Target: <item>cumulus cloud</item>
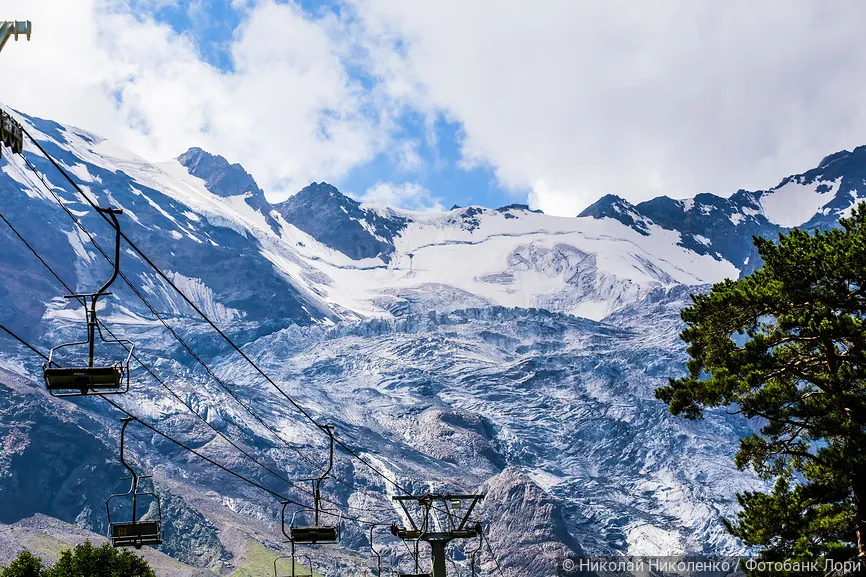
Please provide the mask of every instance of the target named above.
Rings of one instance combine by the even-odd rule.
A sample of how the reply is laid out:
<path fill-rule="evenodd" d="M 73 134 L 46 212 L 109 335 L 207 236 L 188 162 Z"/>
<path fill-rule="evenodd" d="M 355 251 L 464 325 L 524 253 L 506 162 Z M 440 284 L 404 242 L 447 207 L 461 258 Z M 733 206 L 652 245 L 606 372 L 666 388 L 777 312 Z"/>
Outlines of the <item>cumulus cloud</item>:
<path fill-rule="evenodd" d="M 16 80 L 4 83 L 3 102 L 26 112 L 78 125 L 117 140 L 148 158 L 160 160 L 178 155 L 190 146 L 201 146 L 242 163 L 278 199 L 308 182 L 323 179 L 337 180 L 352 168 L 373 158 L 388 142 L 388 129 L 380 125 L 377 115 L 365 113 L 365 95 L 346 73 L 330 22 L 309 17 L 295 5 L 266 0 L 241 6 L 245 16 L 230 45 L 234 68 L 230 73 L 211 68 L 201 57 L 192 39 L 131 9 L 123 0 L 6 0 L 3 11 L 35 22 L 32 42 L 6 49 L 0 59 L 0 76 Z"/>
<path fill-rule="evenodd" d="M 443 112 L 447 118 L 462 123 L 464 163 L 490 165 L 503 185 L 525 193 L 543 210 L 569 216 L 607 192 L 638 200 L 661 194 L 680 196 L 706 191 L 728 195 L 740 187 L 768 187 L 788 174 L 813 167 L 825 154 L 866 143 L 866 110 L 861 97 L 866 84 L 866 61 L 861 56 L 861 23 L 866 15 L 866 4 L 854 0 L 829 3 L 810 0 L 734 1 L 723 4 L 684 0 L 585 2 L 556 0 L 530 5 L 522 2 L 444 0 L 424 3 L 395 0 L 354 0 L 354 5 L 365 32 L 365 41 L 390 95 L 422 110 Z"/>
<path fill-rule="evenodd" d="M 359 199 L 363 202 L 401 208 L 408 210 L 426 212 L 440 212 L 444 210 L 441 199 L 433 197 L 427 189 L 416 183 L 408 183 L 397 184 L 389 182 L 378 182 L 367 190 Z"/>
<path fill-rule="evenodd" d="M 234 70 L 221 72 L 206 63 L 193 39 L 149 18 L 140 6 L 165 4 L 175 0 L 4 0 L 5 16 L 34 21 L 33 41 L 7 45 L 0 59 L 4 103 L 24 111 L 70 123 L 105 135 L 154 160 L 175 156 L 190 146 L 200 146 L 244 164 L 276 201 L 311 181 L 339 180 L 384 152 L 399 171 L 425 171 L 417 139 L 424 138 L 437 170 L 435 119 L 459 123 L 461 167 L 489 166 L 501 184 L 551 214 L 572 215 L 603 194 L 616 193 L 636 202 L 660 194 L 683 196 L 705 191 L 726 195 L 740 188 L 770 187 L 786 175 L 813 167 L 824 154 L 866 143 L 866 109 L 860 96 L 866 87 L 866 59 L 861 58 L 860 24 L 866 16 L 866 3 L 856 1 L 778 0 L 714 3 L 685 0 L 582 2 L 552 0 L 531 6 L 516 0 L 443 0 L 423 3 L 398 0 L 345 0 L 339 11 L 305 14 L 295 3 L 270 0 L 232 0 L 242 19 L 228 47 Z M 400 118 L 407 112 L 427 126 L 424 137 L 398 138 Z"/>

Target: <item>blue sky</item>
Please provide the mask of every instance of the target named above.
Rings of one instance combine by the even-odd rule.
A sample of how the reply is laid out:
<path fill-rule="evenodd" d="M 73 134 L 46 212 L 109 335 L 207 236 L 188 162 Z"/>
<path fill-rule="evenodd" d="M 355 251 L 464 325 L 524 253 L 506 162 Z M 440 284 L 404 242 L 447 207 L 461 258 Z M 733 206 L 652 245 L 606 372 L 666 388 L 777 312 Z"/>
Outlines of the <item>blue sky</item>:
<path fill-rule="evenodd" d="M 398 184 L 408 182 L 419 185 L 429 192 L 429 199 L 447 209 L 456 204 L 460 206 L 478 205 L 497 207 L 517 202 L 525 203 L 529 190 L 518 187 L 507 190 L 500 186 L 491 167 L 482 163 L 469 166 L 461 162 L 460 144 L 462 135 L 461 123 L 447 121 L 442 114 L 436 114 L 432 129 L 422 115 L 407 109 L 398 120 L 394 135 L 397 141 L 415 143 L 420 163 L 416 166 L 407 167 L 398 154 L 388 151 L 377 154 L 373 160 L 353 167 L 344 177 L 332 179 L 332 183 L 346 193 L 361 198 L 367 190 L 382 182 Z M 212 0 L 203 2 L 179 2 L 152 8 L 149 12 L 155 20 L 170 25 L 178 34 L 186 34 L 192 38 L 204 61 L 223 71 L 233 71 L 230 44 L 236 29 L 242 22 L 243 14 L 232 6 L 231 0 Z M 312 19 L 321 18 L 329 12 L 337 13 L 341 8 L 341 2 L 303 0 L 297 3 Z M 357 68 L 347 67 L 353 81 L 368 87 L 369 82 Z"/>

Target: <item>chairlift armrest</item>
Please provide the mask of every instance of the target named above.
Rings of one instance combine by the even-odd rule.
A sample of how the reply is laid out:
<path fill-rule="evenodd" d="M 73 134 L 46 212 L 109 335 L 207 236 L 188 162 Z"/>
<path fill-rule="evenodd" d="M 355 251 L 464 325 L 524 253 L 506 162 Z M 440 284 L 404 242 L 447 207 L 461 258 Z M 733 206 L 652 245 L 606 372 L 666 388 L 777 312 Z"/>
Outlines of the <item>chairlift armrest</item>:
<path fill-rule="evenodd" d="M 80 294 L 64 295 L 63 298 L 69 299 L 86 297 L 103 296 L 113 296 L 113 292 L 107 292 L 103 293 L 88 293 Z"/>

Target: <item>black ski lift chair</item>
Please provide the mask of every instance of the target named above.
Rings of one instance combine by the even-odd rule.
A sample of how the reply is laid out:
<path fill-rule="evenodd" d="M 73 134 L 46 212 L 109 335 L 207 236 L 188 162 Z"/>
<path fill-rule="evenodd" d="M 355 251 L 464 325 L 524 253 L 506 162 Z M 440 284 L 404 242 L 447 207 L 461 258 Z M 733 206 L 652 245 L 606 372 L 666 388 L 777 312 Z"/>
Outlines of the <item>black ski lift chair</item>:
<path fill-rule="evenodd" d="M 288 502 L 283 503 L 282 517 L 283 533 L 292 543 L 307 544 L 334 544 L 340 541 L 340 528 L 342 517 L 342 511 L 337 516 L 338 520 L 335 525 L 320 525 L 320 513 L 322 513 L 320 487 L 323 481 L 328 478 L 333 467 L 334 455 L 334 442 L 333 427 L 326 425 L 320 427 L 328 434 L 330 442 L 329 463 L 327 468 L 320 477 L 303 480 L 311 481 L 313 485 L 314 504 L 313 525 L 298 525 L 295 521 L 298 511 L 293 512 L 290 524 L 290 532 L 286 534 L 285 513 Z M 325 513 L 334 517 L 334 513 Z"/>
<path fill-rule="evenodd" d="M 63 298 L 78 298 L 84 305 L 87 318 L 87 340 L 59 345 L 51 349 L 48 360 L 43 366 L 43 376 L 48 392 L 55 397 L 118 394 L 128 392 L 130 381 L 130 362 L 133 352 L 134 344 L 126 339 L 106 338 L 97 319 L 97 302 L 100 297 L 111 295 L 107 290 L 118 277 L 120 269 L 120 227 L 116 215 L 122 213 L 122 209 L 96 208 L 100 213 L 109 215 L 115 230 L 115 249 L 113 274 L 96 293 L 67 295 Z M 125 359 L 110 365 L 100 365 L 96 363 L 95 352 L 97 334 L 100 342 L 118 344 L 124 347 L 127 352 Z M 88 345 L 88 360 L 86 366 L 82 363 L 68 367 L 61 367 L 55 360 L 56 351 L 68 347 L 77 347 Z"/>
<path fill-rule="evenodd" d="M 5 111 L 0 111 L 0 142 L 11 150 L 12 154 L 22 154 L 23 150 L 23 130 L 20 124 L 9 114 Z M 0 146 L 1 151 L 3 146 Z"/>
<path fill-rule="evenodd" d="M 298 558 L 306 559 L 309 567 L 309 574 L 297 576 L 295 574 L 295 557 L 294 550 L 291 556 L 285 556 L 285 555 L 277 557 L 274 561 L 274 577 L 313 577 L 312 562 L 308 555 L 299 555 Z M 277 562 L 283 559 L 291 559 L 292 565 L 292 569 L 291 574 L 279 575 L 277 567 Z"/>
<path fill-rule="evenodd" d="M 124 453 L 126 428 L 133 419 L 129 417 L 122 419 L 120 450 L 120 460 L 124 467 L 130 472 L 131 476 L 122 480 L 131 479 L 130 491 L 122 494 L 112 494 L 106 502 L 109 528 L 109 537 L 113 547 L 134 547 L 138 549 L 146 545 L 158 545 L 162 543 L 162 534 L 161 530 L 162 522 L 161 510 L 159 497 L 153 492 L 139 492 L 138 483 L 140 479 L 150 478 L 150 476 L 140 476 L 125 460 Z M 113 499 L 127 497 L 131 498 L 132 510 L 131 521 L 127 522 L 112 521 L 110 504 Z M 158 518 L 155 520 L 140 520 L 137 515 L 138 499 L 143 496 L 148 497 L 156 504 Z"/>

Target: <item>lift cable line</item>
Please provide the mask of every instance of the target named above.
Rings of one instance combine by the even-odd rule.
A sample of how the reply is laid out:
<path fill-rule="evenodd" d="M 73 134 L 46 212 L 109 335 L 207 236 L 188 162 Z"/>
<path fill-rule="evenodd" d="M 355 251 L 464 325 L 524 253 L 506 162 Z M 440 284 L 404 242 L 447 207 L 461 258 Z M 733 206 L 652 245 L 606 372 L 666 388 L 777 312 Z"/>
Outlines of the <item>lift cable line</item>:
<path fill-rule="evenodd" d="M 191 413 L 197 417 L 222 438 L 258 465 L 282 481 L 290 485 L 296 485 L 291 480 L 262 463 L 254 456 L 249 453 L 222 432 L 215 427 L 197 412 L 193 409 L 191 405 L 166 384 L 164 380 L 154 373 L 150 367 L 141 360 L 137 354 L 133 352 L 132 356 L 139 364 L 147 372 L 179 402 L 185 406 Z M 41 256 L 8 220 L 1 212 L 0 218 L 54 277 L 67 291 L 74 292 L 69 286 Z M 99 321 L 103 329 L 111 335 L 116 336 L 109 328 Z"/>
<path fill-rule="evenodd" d="M 138 247 L 128 236 L 121 232 L 122 237 L 134 252 L 140 256 L 174 291 L 178 293 L 191 308 L 197 313 L 240 355 L 303 416 L 321 430 L 324 430 L 322 425 L 301 405 L 289 395 L 268 375 L 221 329 Z M 25 128 L 24 133 L 48 160 L 94 209 L 99 209 L 94 201 L 88 197 L 81 188 L 71 177 L 36 140 Z M 353 457 L 366 466 L 373 472 L 387 482 L 405 494 L 410 495 L 409 491 L 376 467 L 341 440 L 336 440 L 337 444 Z M 501 574 L 501 568 L 487 539 L 488 548 L 496 563 Z M 109 218 L 102 214 L 103 218 Z"/>
<path fill-rule="evenodd" d="M 191 308 L 198 314 L 240 355 L 273 387 L 298 411 L 321 431 L 323 426 L 301 405 L 289 395 L 268 375 L 220 328 L 153 262 L 125 233 L 121 232 L 122 237 L 133 251 L 137 253 L 174 291 L 178 293 Z M 42 154 L 85 200 L 95 210 L 99 206 L 90 198 L 72 178 L 25 128 L 24 133 Z M 411 494 L 411 492 L 377 468 L 371 463 L 342 441 L 337 438 L 336 443 L 355 459 L 362 463 L 384 480 L 405 494 Z"/>
<path fill-rule="evenodd" d="M 108 397 L 100 397 L 106 402 L 128 417 L 133 418 L 140 424 L 151 431 L 212 465 L 261 490 L 282 501 L 289 501 L 302 508 L 310 509 L 312 508 L 302 503 L 293 501 L 285 496 L 264 486 L 259 483 L 240 474 L 217 462 L 182 442 L 175 439 L 168 434 L 143 421 Z M 48 356 L 4 325 L 0 322 L 0 330 L 2 330 L 36 354 L 46 360 Z"/>
<path fill-rule="evenodd" d="M 4 325 L 0 323 L 0 329 L 7 333 L 8 335 L 29 349 L 36 354 L 47 360 L 48 356 L 44 354 L 28 342 L 23 339 Z"/>
<path fill-rule="evenodd" d="M 133 358 L 178 401 L 182 404 L 194 415 L 222 438 L 247 457 L 261 467 L 289 485 L 302 491 L 312 493 L 307 489 L 290 480 L 262 463 L 252 455 L 246 451 L 226 435 L 217 429 L 196 411 L 174 391 L 141 360 L 137 355 L 133 354 Z M 1 212 L 0 218 L 66 290 L 72 292 L 71 288 L 41 256 L 7 219 Z M 41 356 L 43 354 L 37 350 L 0 324 L 2 329 Z M 370 521 L 349 516 L 345 519 L 365 524 L 386 525 L 386 523 Z M 115 336 L 108 327 L 103 324 L 102 326 L 110 335 Z M 342 506 L 338 502 L 326 501 L 338 508 Z M 329 515 L 332 513 L 324 512 Z M 307 506 L 305 508 L 313 509 Z"/>
<path fill-rule="evenodd" d="M 500 564 L 497 556 L 491 544 L 490 539 L 485 536 L 483 531 L 484 529 L 482 526 L 482 541 L 486 546 L 488 551 L 496 566 L 498 573 L 504 577 L 505 574 Z"/>
<path fill-rule="evenodd" d="M 133 291 L 159 321 L 197 362 L 204 368 L 208 375 L 248 413 L 257 421 L 271 432 L 278 441 L 294 452 L 303 460 L 315 467 L 320 467 L 317 463 L 284 439 L 274 427 L 263 420 L 250 406 L 237 396 L 191 348 L 188 344 L 149 302 L 145 296 L 137 289 L 123 272 L 119 272 L 120 277 Z M 113 265 L 113 261 L 83 224 L 70 210 L 53 190 L 38 170 L 27 158 L 21 155 L 27 165 L 36 175 L 45 188 L 55 199 L 61 207 L 109 263 Z M 353 490 L 380 500 L 385 500 L 382 496 L 358 489 L 340 478 L 334 477 L 335 481 Z M 351 509 L 359 509 L 356 507 L 348 504 L 344 506 Z M 340 506 L 342 505 L 327 500 L 331 504 Z M 138 362 L 144 366 L 140 359 L 135 357 Z M 295 485 L 290 480 L 289 484 Z M 309 492 L 302 488 L 303 492 Z"/>

